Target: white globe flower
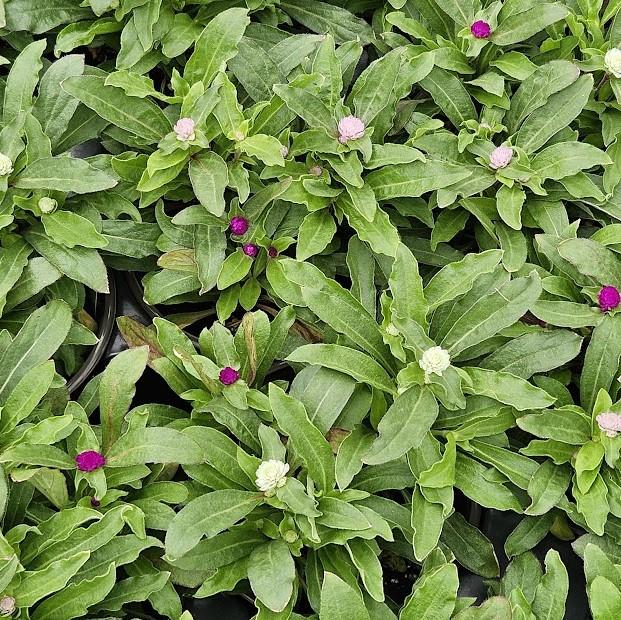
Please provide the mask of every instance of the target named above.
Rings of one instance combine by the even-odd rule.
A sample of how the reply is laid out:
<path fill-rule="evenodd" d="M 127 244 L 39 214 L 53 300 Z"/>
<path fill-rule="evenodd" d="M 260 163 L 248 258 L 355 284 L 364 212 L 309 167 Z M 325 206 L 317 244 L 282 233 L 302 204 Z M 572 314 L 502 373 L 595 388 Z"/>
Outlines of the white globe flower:
<path fill-rule="evenodd" d="M 270 492 L 285 485 L 286 483 L 286 476 L 290 468 L 288 464 L 276 459 L 271 459 L 261 463 L 257 469 L 256 474 L 256 485 L 259 490 L 265 492 Z"/>
<path fill-rule="evenodd" d="M 0 153 L 0 176 L 6 176 L 10 174 L 13 170 L 13 162 L 9 157 L 2 153 Z"/>
<path fill-rule="evenodd" d="M 450 367 L 450 356 L 448 352 L 439 346 L 435 346 L 426 350 L 419 361 L 419 365 L 425 373 L 426 378 L 433 373 L 441 376 L 444 371 Z"/>
<path fill-rule="evenodd" d="M 53 213 L 56 209 L 58 204 L 56 200 L 48 197 L 41 197 L 38 202 L 38 206 L 41 212 L 45 214 L 49 214 Z"/>
<path fill-rule="evenodd" d="M 605 53 L 604 60 L 604 65 L 608 73 L 612 74 L 615 78 L 621 78 L 621 49 L 617 48 L 612 48 Z"/>
<path fill-rule="evenodd" d="M 393 337 L 399 336 L 399 331 L 396 326 L 392 323 L 388 323 L 386 326 L 386 333 L 391 336 L 395 336 Z"/>

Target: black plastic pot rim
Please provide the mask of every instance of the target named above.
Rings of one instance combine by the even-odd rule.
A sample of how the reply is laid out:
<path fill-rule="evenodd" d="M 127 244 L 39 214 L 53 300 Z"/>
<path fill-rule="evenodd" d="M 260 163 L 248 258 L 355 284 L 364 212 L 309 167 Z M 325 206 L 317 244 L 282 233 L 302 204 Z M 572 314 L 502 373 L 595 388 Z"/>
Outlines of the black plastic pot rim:
<path fill-rule="evenodd" d="M 99 328 L 97 336 L 99 341 L 92 349 L 79 371 L 71 377 L 67 383 L 67 388 L 70 394 L 74 392 L 88 380 L 92 372 L 96 367 L 104 356 L 115 327 L 116 305 L 117 295 L 115 278 L 112 272 L 108 269 L 109 293 L 101 295 L 104 297 L 104 304 L 103 315 L 99 321 Z"/>

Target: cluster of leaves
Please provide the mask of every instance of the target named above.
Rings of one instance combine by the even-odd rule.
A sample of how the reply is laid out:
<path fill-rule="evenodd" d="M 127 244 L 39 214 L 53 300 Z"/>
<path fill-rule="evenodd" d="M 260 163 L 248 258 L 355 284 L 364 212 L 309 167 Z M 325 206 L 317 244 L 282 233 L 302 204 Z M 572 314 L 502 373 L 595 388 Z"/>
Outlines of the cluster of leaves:
<path fill-rule="evenodd" d="M 617 0 L 213 0 L 45 0 L 5 0 L 0 5 L 2 51 L 0 169 L 0 614 L 37 620 L 153 615 L 188 620 L 187 599 L 241 592 L 256 604 L 256 619 L 469 620 L 563 620 L 569 589 L 568 572 L 556 550 L 540 553 L 549 534 L 572 544 L 583 565 L 593 619 L 621 618 L 621 164 L 621 2 Z M 181 309 L 147 326 L 124 316 L 117 323 L 128 346 L 71 401 L 67 379 L 81 367 L 85 347 L 97 343 L 94 300 L 110 290 L 112 269 L 140 274 L 145 303 Z M 504 541 L 505 569 L 472 515 L 476 506 L 514 514 L 518 524 Z M 483 603 L 460 592 L 460 577 L 470 572 L 485 579 L 489 596 Z M 134 398 L 139 385 L 163 383 L 166 395 Z M 397 593 L 390 574 L 408 590 Z"/>

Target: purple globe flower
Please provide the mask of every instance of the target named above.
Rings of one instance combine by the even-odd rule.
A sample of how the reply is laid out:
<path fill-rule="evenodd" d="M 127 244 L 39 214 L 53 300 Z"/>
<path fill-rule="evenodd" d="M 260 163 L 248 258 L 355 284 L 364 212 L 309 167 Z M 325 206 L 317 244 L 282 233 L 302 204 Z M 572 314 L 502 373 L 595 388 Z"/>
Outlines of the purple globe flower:
<path fill-rule="evenodd" d="M 598 296 L 598 300 L 599 306 L 602 312 L 606 312 L 617 308 L 621 303 L 621 294 L 617 288 L 608 284 L 600 289 Z"/>
<path fill-rule="evenodd" d="M 235 369 L 231 367 L 225 367 L 220 370 L 219 374 L 219 378 L 220 382 L 224 385 L 230 385 L 236 382 L 240 377 L 240 373 Z"/>
<path fill-rule="evenodd" d="M 252 258 L 255 258 L 259 253 L 259 248 L 257 245 L 250 243 L 242 245 L 242 249 L 243 253 L 248 256 Z"/>
<path fill-rule="evenodd" d="M 231 229 L 232 234 L 240 236 L 245 234 L 249 228 L 249 224 L 248 220 L 244 217 L 240 216 L 235 216 L 230 220 L 229 227 L 230 231 Z"/>
<path fill-rule="evenodd" d="M 477 20 L 471 24 L 470 30 L 473 36 L 478 39 L 487 39 L 491 34 L 491 29 L 490 24 L 483 20 Z"/>
<path fill-rule="evenodd" d="M 106 458 L 100 453 L 93 450 L 89 450 L 79 453 L 75 458 L 76 466 L 79 471 L 86 472 L 91 472 L 101 468 L 106 464 Z"/>

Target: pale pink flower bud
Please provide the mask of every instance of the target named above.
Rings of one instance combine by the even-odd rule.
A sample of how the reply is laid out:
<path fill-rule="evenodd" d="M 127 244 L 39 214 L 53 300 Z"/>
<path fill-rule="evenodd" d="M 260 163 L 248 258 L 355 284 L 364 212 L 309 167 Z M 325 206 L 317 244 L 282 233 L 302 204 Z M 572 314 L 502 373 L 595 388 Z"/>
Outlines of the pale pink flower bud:
<path fill-rule="evenodd" d="M 364 136 L 365 129 L 365 125 L 363 121 L 357 117 L 350 115 L 341 119 L 338 124 L 339 140 L 342 143 L 361 138 Z"/>
<path fill-rule="evenodd" d="M 190 118 L 180 118 L 176 123 L 174 127 L 174 131 L 176 135 L 178 140 L 183 141 L 193 141 L 195 138 L 195 122 Z"/>
<path fill-rule="evenodd" d="M 289 152 L 289 150 L 287 146 L 282 146 L 280 150 L 280 152 L 283 158 L 285 158 L 288 156 Z"/>
<path fill-rule="evenodd" d="M 498 169 L 507 167 L 511 161 L 513 156 L 513 151 L 511 147 L 503 146 L 499 146 L 492 151 L 490 155 L 490 167 L 493 169 Z"/>
<path fill-rule="evenodd" d="M 596 417 L 597 424 L 602 432 L 607 436 L 612 438 L 616 437 L 619 432 L 621 432 L 621 415 L 611 412 L 604 412 Z"/>

